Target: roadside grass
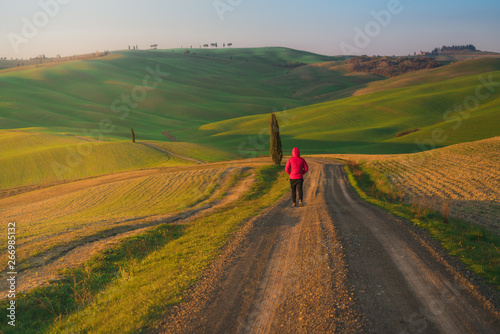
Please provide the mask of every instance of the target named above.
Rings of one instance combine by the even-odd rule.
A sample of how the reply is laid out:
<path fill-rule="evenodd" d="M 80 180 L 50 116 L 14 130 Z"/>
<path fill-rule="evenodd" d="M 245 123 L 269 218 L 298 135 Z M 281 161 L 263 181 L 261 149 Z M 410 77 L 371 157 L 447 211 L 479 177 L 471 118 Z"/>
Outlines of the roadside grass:
<path fill-rule="evenodd" d="M 403 203 L 401 193 L 395 190 L 393 186 L 389 184 L 383 175 L 354 161 L 346 161 L 345 167 L 350 183 L 361 198 L 421 227 L 428 231 L 431 236 L 439 241 L 449 254 L 458 258 L 472 271 L 485 278 L 500 291 L 500 237 L 494 233 L 475 225 L 454 218 L 450 218 L 446 209 L 442 212 L 429 209 L 424 200 L 417 200 L 411 204 Z"/>
<path fill-rule="evenodd" d="M 216 257 L 240 224 L 256 216 L 266 208 L 277 202 L 287 191 L 287 178 L 282 166 L 265 166 L 256 171 L 256 182 L 247 193 L 233 203 L 197 219 L 188 225 L 161 225 L 140 236 L 127 239 L 119 245 L 93 258 L 82 269 L 66 271 L 64 280 L 48 287 L 42 288 L 18 297 L 19 316 L 16 330 L 3 326 L 4 333 L 17 333 L 20 329 L 24 333 L 73 333 L 77 332 L 108 333 L 126 333 L 139 332 L 159 325 L 162 318 L 172 305 L 180 303 L 186 290 L 201 277 L 202 273 Z M 7 305 L 5 301 L 0 303 L 0 307 L 5 310 Z"/>

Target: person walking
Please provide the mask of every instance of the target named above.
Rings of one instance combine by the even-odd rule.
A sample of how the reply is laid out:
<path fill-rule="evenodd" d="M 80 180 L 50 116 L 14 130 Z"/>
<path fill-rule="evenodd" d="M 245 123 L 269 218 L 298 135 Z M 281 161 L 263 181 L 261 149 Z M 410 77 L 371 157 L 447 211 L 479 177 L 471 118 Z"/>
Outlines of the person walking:
<path fill-rule="evenodd" d="M 292 151 L 292 157 L 287 162 L 285 168 L 286 173 L 290 175 L 291 192 L 292 200 L 292 206 L 295 207 L 296 205 L 296 193 L 298 190 L 299 200 L 299 206 L 302 207 L 303 205 L 303 176 L 307 173 L 308 169 L 307 163 L 304 159 L 300 157 L 300 151 L 296 146 Z"/>

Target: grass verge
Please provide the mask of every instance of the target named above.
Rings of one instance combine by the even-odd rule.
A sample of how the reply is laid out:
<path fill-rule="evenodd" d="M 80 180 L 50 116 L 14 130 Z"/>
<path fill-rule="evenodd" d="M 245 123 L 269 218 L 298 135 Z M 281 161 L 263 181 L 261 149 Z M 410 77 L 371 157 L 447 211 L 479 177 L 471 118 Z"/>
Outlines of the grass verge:
<path fill-rule="evenodd" d="M 78 270 L 69 270 L 64 273 L 65 277 L 62 281 L 26 294 L 19 295 L 16 302 L 18 316 L 16 320 L 16 328 L 2 325 L 3 333 L 73 333 L 77 332 L 108 333 L 128 333 L 137 332 L 156 326 L 170 307 L 181 302 L 183 293 L 200 278 L 203 272 L 219 253 L 240 223 L 247 221 L 278 201 L 287 191 L 287 178 L 283 171 L 283 167 L 267 166 L 256 170 L 256 181 L 249 192 L 233 203 L 198 219 L 187 225 L 161 225 L 140 236 L 127 239 L 119 245 L 95 257 Z M 0 303 L 2 309 L 7 309 L 7 301 Z"/>
<path fill-rule="evenodd" d="M 396 191 L 383 176 L 367 168 L 363 165 L 349 160 L 344 166 L 350 182 L 361 198 L 419 226 L 427 230 L 432 237 L 438 240 L 445 249 L 452 255 L 458 258 L 472 271 L 485 278 L 500 291 L 500 239 L 497 235 L 478 226 L 456 219 L 448 217 L 446 209 L 442 212 L 429 209 L 421 203 L 416 202 L 411 204 L 403 203 L 401 194 Z"/>

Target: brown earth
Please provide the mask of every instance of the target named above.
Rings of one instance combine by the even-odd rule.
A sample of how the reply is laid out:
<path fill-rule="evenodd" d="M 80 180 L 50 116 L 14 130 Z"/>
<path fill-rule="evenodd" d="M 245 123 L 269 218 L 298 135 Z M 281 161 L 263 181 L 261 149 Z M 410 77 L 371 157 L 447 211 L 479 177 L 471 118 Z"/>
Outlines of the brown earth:
<path fill-rule="evenodd" d="M 497 291 L 474 283 L 478 278 L 465 270 L 456 260 L 445 255 L 437 243 L 409 224 L 360 200 L 348 184 L 342 165 L 329 159 L 309 157 L 311 169 L 306 176 L 304 198 L 305 207 L 292 209 L 289 195 L 259 216 L 243 225 L 201 279 L 184 297 L 184 301 L 166 314 L 162 326 L 152 331 L 164 333 L 471 333 L 498 333 L 500 329 L 498 306 L 499 295 Z M 226 205 L 248 190 L 252 176 L 248 176 L 245 181 L 239 182 L 216 201 L 212 200 L 172 217 L 157 217 L 149 222 L 133 223 L 127 227 L 78 245 L 44 261 L 37 274 L 22 272 L 25 290 L 48 282 L 59 269 L 80 265 L 93 254 L 118 242 L 124 237 L 144 232 L 146 228 L 165 222 L 186 223 L 209 210 Z M 119 173 L 22 191 L 21 195 L 4 198 L 0 201 L 0 208 L 27 201 L 35 201 L 99 184 L 159 173 L 168 173 L 177 169 L 151 169 Z M 182 169 L 203 168 L 245 168 L 269 163 L 269 159 L 254 159 L 186 167 Z"/>
<path fill-rule="evenodd" d="M 69 241 L 65 244 L 51 249 L 36 256 L 28 258 L 24 263 L 25 269 L 19 269 L 17 279 L 19 283 L 17 291 L 21 293 L 27 292 L 34 288 L 44 286 L 61 278 L 61 270 L 79 267 L 99 252 L 117 244 L 125 238 L 144 233 L 149 229 L 161 224 L 170 223 L 185 224 L 203 214 L 207 214 L 236 200 L 249 189 L 254 180 L 254 175 L 252 171 L 233 185 L 225 186 L 231 176 L 230 170 L 235 168 L 228 167 L 220 182 L 219 189 L 212 194 L 209 198 L 184 211 L 144 218 L 139 218 L 135 221 L 117 222 L 110 229 Z M 8 285 L 6 280 L 0 280 L 0 299 L 7 298 Z M 65 191 L 45 193 L 49 196 L 58 196 Z M 29 193 L 24 195 L 25 200 L 38 200 L 37 196 L 29 198 Z M 250 172 L 250 168 L 242 167 L 240 173 Z M 103 178 L 99 184 L 107 183 L 107 178 Z M 74 189 L 78 189 L 73 185 L 65 185 Z M 84 187 L 83 183 L 79 188 Z"/>

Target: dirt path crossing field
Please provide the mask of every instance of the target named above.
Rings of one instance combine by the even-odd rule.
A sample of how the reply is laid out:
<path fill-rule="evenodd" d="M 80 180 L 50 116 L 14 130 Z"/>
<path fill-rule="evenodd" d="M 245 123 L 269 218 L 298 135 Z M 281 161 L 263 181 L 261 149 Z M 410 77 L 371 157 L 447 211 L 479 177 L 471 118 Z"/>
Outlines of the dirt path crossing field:
<path fill-rule="evenodd" d="M 327 159 L 308 159 L 311 167 L 305 179 L 305 208 L 292 208 L 288 196 L 254 220 L 245 223 L 198 283 L 189 292 L 184 301 L 167 315 L 159 332 L 166 333 L 355 333 L 362 332 L 387 333 L 500 333 L 498 311 L 477 292 L 474 287 L 409 226 L 387 213 L 360 200 L 348 184 L 342 165 Z"/>

